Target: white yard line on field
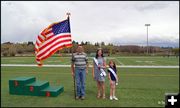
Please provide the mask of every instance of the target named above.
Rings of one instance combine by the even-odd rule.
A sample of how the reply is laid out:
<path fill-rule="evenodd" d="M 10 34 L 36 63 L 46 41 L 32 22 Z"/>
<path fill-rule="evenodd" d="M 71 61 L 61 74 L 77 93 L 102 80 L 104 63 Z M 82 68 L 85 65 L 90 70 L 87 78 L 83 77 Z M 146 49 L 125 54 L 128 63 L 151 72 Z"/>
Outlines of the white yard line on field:
<path fill-rule="evenodd" d="M 125 65 L 116 58 L 114 57 L 109 57 L 106 59 L 113 59 L 117 61 L 119 63 L 117 64 L 123 65 Z"/>
<path fill-rule="evenodd" d="M 117 59 L 115 59 L 119 64 L 124 65 L 124 64 Z"/>
<path fill-rule="evenodd" d="M 140 66 L 142 65 L 135 65 L 137 66 L 133 65 L 118 65 L 115 67 L 126 68 L 179 68 L 179 66 L 151 66 L 153 65 L 150 66 L 146 65 Z M 10 67 L 38 67 L 37 64 L 1 64 L 1 66 Z M 71 67 L 71 65 L 44 65 L 41 67 Z M 92 65 L 89 65 L 89 67 L 92 67 Z"/>

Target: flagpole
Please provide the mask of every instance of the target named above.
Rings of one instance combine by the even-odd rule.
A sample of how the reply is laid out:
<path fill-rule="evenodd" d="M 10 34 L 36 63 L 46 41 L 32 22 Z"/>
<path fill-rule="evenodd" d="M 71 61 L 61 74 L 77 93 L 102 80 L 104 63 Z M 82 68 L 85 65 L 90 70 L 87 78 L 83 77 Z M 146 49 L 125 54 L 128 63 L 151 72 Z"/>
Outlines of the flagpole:
<path fill-rule="evenodd" d="M 73 76 L 73 84 L 74 84 L 74 99 L 76 99 L 76 89 L 75 89 L 75 72 L 74 72 L 74 76 Z M 67 16 L 68 16 L 69 26 L 70 27 L 70 17 L 69 16 L 70 16 L 70 13 L 67 13 Z M 71 47 L 71 53 L 73 57 L 73 46 Z M 71 31 L 69 27 L 70 33 Z M 73 44 L 72 44 L 73 45 Z"/>

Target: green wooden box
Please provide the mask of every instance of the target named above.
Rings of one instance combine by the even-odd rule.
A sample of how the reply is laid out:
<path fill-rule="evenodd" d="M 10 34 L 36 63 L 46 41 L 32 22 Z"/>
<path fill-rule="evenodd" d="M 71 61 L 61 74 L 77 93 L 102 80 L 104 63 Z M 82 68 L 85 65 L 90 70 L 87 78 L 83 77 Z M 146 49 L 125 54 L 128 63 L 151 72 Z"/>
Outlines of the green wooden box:
<path fill-rule="evenodd" d="M 9 93 L 12 94 L 16 94 L 23 95 L 25 92 L 24 88 L 25 90 L 25 85 L 31 83 L 35 81 L 37 79 L 34 77 L 19 77 L 11 79 L 9 81 Z"/>
<path fill-rule="evenodd" d="M 20 77 L 14 78 L 9 80 L 9 92 L 10 94 L 23 95 L 39 96 L 54 97 L 55 97 L 62 93 L 64 91 L 64 87 L 62 86 L 49 86 L 49 82 L 47 81 L 37 81 L 35 77 L 33 76 L 29 77 Z"/>
<path fill-rule="evenodd" d="M 50 86 L 40 91 L 40 96 L 52 97 L 56 97 L 57 96 L 64 91 L 64 87 L 62 86 Z"/>
<path fill-rule="evenodd" d="M 42 90 L 48 87 L 49 86 L 49 82 L 47 81 L 37 81 L 26 85 L 24 91 L 25 89 L 25 94 L 35 96 L 39 96 L 40 94 L 40 90 Z"/>

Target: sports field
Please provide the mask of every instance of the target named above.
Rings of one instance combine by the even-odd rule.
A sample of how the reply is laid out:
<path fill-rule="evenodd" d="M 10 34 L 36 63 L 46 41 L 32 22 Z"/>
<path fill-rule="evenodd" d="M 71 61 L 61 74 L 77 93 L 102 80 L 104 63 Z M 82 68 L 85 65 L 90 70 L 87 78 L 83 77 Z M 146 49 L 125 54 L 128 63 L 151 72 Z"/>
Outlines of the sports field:
<path fill-rule="evenodd" d="M 44 107 L 48 106 L 52 107 L 65 106 L 95 106 L 118 107 L 164 107 L 165 93 L 173 93 L 179 91 L 179 68 L 122 68 L 118 68 L 119 82 L 119 86 L 118 84 L 116 94 L 119 99 L 118 101 L 110 101 L 108 97 L 109 97 L 109 82 L 106 77 L 106 95 L 107 99 L 103 100 L 104 99 L 96 99 L 96 92 L 97 90 L 95 81 L 93 81 L 91 72 L 92 68 L 90 66 L 86 82 L 86 99 L 82 101 L 80 100 L 74 100 L 73 83 L 72 77 L 71 75 L 71 71 L 69 67 L 40 67 L 42 68 L 36 67 L 11 67 L 1 66 L 1 107 L 11 107 L 15 106 L 20 107 L 24 106 L 29 107 L 35 106 Z M 64 92 L 57 97 L 46 97 L 28 96 L 10 95 L 9 93 L 8 80 L 15 77 L 19 77 L 20 76 L 35 76 L 39 80 L 44 80 L 49 81 L 51 85 L 64 85 Z M 107 59 L 107 63 L 111 58 L 115 61 L 117 65 L 140 65 L 140 66 L 144 65 L 157 66 L 179 66 L 179 58 L 173 57 L 116 57 L 112 57 Z M 35 64 L 34 57 L 1 57 L 1 64 Z M 70 57 L 51 57 L 46 60 L 43 64 L 55 64 L 70 65 Z M 92 58 L 89 58 L 90 65 L 92 62 Z"/>
<path fill-rule="evenodd" d="M 106 57 L 107 63 L 111 59 L 115 61 L 116 63 L 116 65 L 156 65 L 154 66 L 162 65 L 166 65 L 164 66 L 170 65 L 172 66 L 180 64 L 179 63 L 179 58 L 177 57 L 169 57 L 157 56 L 153 57 L 139 56 L 124 56 L 120 57 Z M 1 60 L 1 64 L 36 64 L 35 57 L 2 57 Z M 44 61 L 44 64 L 54 64 L 69 65 L 71 62 L 71 58 L 69 57 L 50 57 Z M 93 57 L 89 57 L 89 63 L 92 64 Z"/>

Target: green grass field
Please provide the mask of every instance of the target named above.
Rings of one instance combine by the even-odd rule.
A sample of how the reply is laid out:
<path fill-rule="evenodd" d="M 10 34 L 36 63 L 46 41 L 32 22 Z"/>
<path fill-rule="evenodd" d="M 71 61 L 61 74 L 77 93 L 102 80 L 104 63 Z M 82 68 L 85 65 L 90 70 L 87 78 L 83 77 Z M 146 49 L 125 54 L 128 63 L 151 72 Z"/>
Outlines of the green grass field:
<path fill-rule="evenodd" d="M 80 100 L 74 100 L 73 82 L 70 70 L 70 68 L 56 67 L 40 67 L 42 68 L 36 67 L 1 67 L 1 106 L 4 107 L 30 107 L 34 106 L 41 107 L 45 107 L 74 106 L 78 107 L 79 106 L 94 106 L 99 107 L 97 106 L 116 107 L 164 107 L 164 104 L 160 103 L 160 102 L 164 101 L 165 97 L 165 93 L 170 93 L 179 92 L 179 68 L 171 68 L 167 69 L 161 68 L 118 68 L 119 84 L 116 89 L 116 94 L 119 99 L 118 101 L 111 101 L 108 99 L 109 95 L 109 82 L 106 77 L 106 95 L 107 99 L 104 100 L 100 99 L 96 99 L 96 94 L 97 90 L 95 81 L 93 81 L 91 72 L 92 68 L 89 68 L 89 72 L 87 76 L 86 85 L 86 99 L 82 101 Z M 51 85 L 64 85 L 64 92 L 57 97 L 41 97 L 33 96 L 11 95 L 9 93 L 8 80 L 15 77 L 19 77 L 20 76 L 35 76 L 39 80 L 44 80 L 49 81 Z M 179 65 L 178 58 L 172 57 L 173 58 L 154 57 L 154 59 L 146 57 L 123 57 L 117 57 L 115 58 L 106 58 L 109 59 L 114 59 L 120 65 L 137 65 L 136 63 L 140 63 L 138 65 Z M 1 59 L 1 64 L 35 64 L 33 57 L 11 57 L 7 58 L 3 57 Z M 47 64 L 70 64 L 70 58 L 61 58 L 53 57 L 48 59 L 43 63 Z M 150 64 L 144 61 L 153 61 L 154 64 Z M 58 62 L 52 62 L 56 60 Z M 92 58 L 89 59 L 92 61 Z"/>
<path fill-rule="evenodd" d="M 140 57 L 134 56 L 130 56 L 128 57 L 109 57 L 105 58 L 107 59 L 107 64 L 110 59 L 111 59 L 115 61 L 117 65 L 178 65 L 179 63 L 179 58 L 173 57 L 164 57 L 160 56 L 156 57 L 157 56 L 153 57 Z M 1 64 L 36 64 L 35 57 L 2 57 Z M 70 59 L 70 57 L 51 57 L 43 61 L 44 64 L 60 64 L 65 65 L 70 64 L 71 57 Z M 92 64 L 93 57 L 89 57 L 89 63 Z"/>

